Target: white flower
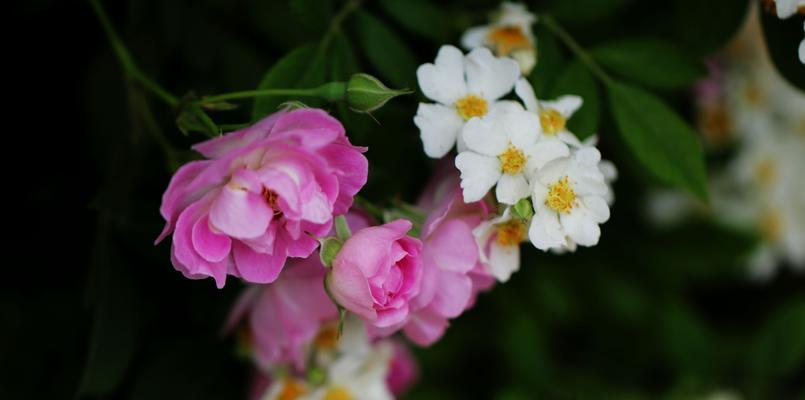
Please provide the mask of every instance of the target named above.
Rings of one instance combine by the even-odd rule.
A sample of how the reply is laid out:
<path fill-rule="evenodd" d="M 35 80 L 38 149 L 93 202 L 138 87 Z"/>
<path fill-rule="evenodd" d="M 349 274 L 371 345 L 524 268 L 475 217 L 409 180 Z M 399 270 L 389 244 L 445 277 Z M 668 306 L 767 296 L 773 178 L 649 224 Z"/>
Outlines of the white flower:
<path fill-rule="evenodd" d="M 515 86 L 515 92 L 522 101 L 528 111 L 536 114 L 539 118 L 543 134 L 543 140 L 559 140 L 573 146 L 580 147 L 582 144 L 577 137 L 568 130 L 566 125 L 571 116 L 582 106 L 583 101 L 581 97 L 573 95 L 566 95 L 561 97 L 554 101 L 541 101 L 537 99 L 530 83 L 526 79 L 520 78 Z"/>
<path fill-rule="evenodd" d="M 514 204 L 520 199 L 529 196 L 529 173 L 542 166 L 549 161 L 569 155 L 569 149 L 565 144 L 557 141 L 539 141 L 541 130 L 538 117 L 534 114 L 525 111 L 519 103 L 511 102 L 502 102 L 485 117 L 470 119 L 461 133 L 468 150 L 459 153 L 455 161 L 456 167 L 460 170 L 464 201 L 468 203 L 480 200 L 496 184 L 496 197 L 501 203 Z"/>
<path fill-rule="evenodd" d="M 468 49 L 473 49 L 481 47 L 491 48 L 499 56 L 508 56 L 514 58 L 518 63 L 523 74 L 527 76 L 536 64 L 535 40 L 531 27 L 537 19 L 535 15 L 529 12 L 523 4 L 504 2 L 499 11 L 490 24 L 471 28 L 462 36 L 462 46 Z"/>
<path fill-rule="evenodd" d="M 776 12 L 778 18 L 782 19 L 786 19 L 792 16 L 797 13 L 799 9 L 805 9 L 805 0 L 775 0 Z"/>
<path fill-rule="evenodd" d="M 512 59 L 494 57 L 488 49 L 482 48 L 474 50 L 465 56 L 455 47 L 447 45 L 441 47 L 434 63 L 422 64 L 417 71 L 418 83 L 424 95 L 436 104 L 420 103 L 414 121 L 420 130 L 425 152 L 430 158 L 441 158 L 453 148 L 466 121 L 474 117 L 482 117 L 495 108 L 497 104 L 497 100 L 511 91 L 519 75 L 519 68 Z M 459 141 L 459 151 L 464 146 Z"/>
<path fill-rule="evenodd" d="M 480 260 L 488 272 L 501 282 L 507 282 L 513 272 L 518 271 L 520 266 L 520 244 L 526 236 L 526 225 L 518 219 L 512 218 L 510 208 L 506 208 L 501 216 L 480 223 L 473 231 L 480 253 Z"/>
<path fill-rule="evenodd" d="M 598 243 L 600 232 L 598 224 L 606 222 L 609 218 L 610 213 L 608 205 L 604 197 L 609 189 L 599 167 L 600 153 L 594 147 L 582 147 L 569 156 L 552 161 L 536 171 L 532 179 L 532 201 L 535 213 L 529 228 L 529 237 L 534 246 L 542 250 L 553 249 L 568 249 L 572 251 L 576 245 L 592 246 Z"/>

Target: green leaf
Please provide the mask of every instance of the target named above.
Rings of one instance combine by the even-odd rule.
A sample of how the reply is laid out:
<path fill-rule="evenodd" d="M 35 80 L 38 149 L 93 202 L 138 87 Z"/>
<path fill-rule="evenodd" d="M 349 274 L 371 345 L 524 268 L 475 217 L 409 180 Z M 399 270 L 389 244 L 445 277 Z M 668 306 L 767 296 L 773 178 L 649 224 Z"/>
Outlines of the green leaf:
<path fill-rule="evenodd" d="M 537 97 L 541 99 L 547 97 L 550 87 L 560 72 L 562 67 L 565 63 L 565 59 L 558 41 L 555 36 L 542 26 L 538 24 L 535 32 L 537 48 L 537 63 L 528 78 L 534 90 Z"/>
<path fill-rule="evenodd" d="M 595 80 L 587 68 L 577 60 L 567 65 L 551 87 L 549 99 L 554 99 L 564 95 L 577 95 L 583 97 L 583 104 L 581 108 L 575 112 L 568 122 L 568 129 L 575 134 L 582 140 L 597 132 L 600 119 L 600 114 L 601 102 L 599 90 Z"/>
<path fill-rule="evenodd" d="M 666 182 L 686 189 L 703 199 L 707 198 L 706 176 L 705 165 L 702 147 L 691 127 L 659 98 L 639 88 L 619 83 L 612 83 L 608 85 L 610 105 L 614 119 L 621 135 L 636 158 L 655 176 Z"/>
<path fill-rule="evenodd" d="M 293 50 L 277 62 L 266 72 L 257 88 L 258 89 L 283 88 L 312 87 L 324 82 L 324 58 L 318 56 L 319 52 L 317 46 L 311 44 L 297 48 Z M 289 98 L 280 96 L 268 96 L 255 98 L 252 114 L 252 119 L 257 120 L 276 111 L 278 106 Z"/>
<path fill-rule="evenodd" d="M 362 49 L 366 58 L 384 80 L 390 83 L 392 87 L 405 88 L 413 87 L 417 65 L 416 58 L 405 42 L 398 37 L 396 33 L 389 29 L 383 21 L 365 11 L 357 11 L 352 20 Z"/>
<path fill-rule="evenodd" d="M 667 41 L 651 38 L 636 38 L 607 42 L 591 50 L 592 55 L 598 62 L 620 75 L 651 87 L 664 88 L 674 88 L 688 86 L 706 75 L 707 71 L 703 63 L 681 48 Z"/>
<path fill-rule="evenodd" d="M 449 24 L 444 23 L 449 20 L 442 10 L 426 0 L 380 0 L 379 4 L 390 17 L 402 27 L 414 34 L 430 39 L 437 43 L 443 43 L 448 42 L 450 37 Z"/>
<path fill-rule="evenodd" d="M 333 13 L 333 0 L 289 0 L 289 6 L 291 11 L 298 23 L 298 27 L 308 31 L 312 34 L 319 36 L 323 34 L 328 29 Z"/>
<path fill-rule="evenodd" d="M 763 328 L 753 349 L 753 358 L 756 377 L 761 378 L 784 375 L 795 371 L 805 363 L 805 302 L 800 301 L 786 306 L 775 312 Z"/>
<path fill-rule="evenodd" d="M 802 40 L 803 36 L 803 23 L 801 18 L 790 18 L 786 20 L 781 20 L 775 16 L 766 13 L 762 13 L 761 21 L 766 44 L 772 60 L 778 72 L 790 83 L 797 87 L 802 91 L 805 91 L 805 65 L 798 59 L 798 47 Z"/>
<path fill-rule="evenodd" d="M 720 49 L 732 38 L 743 22 L 747 13 L 749 0 L 679 0 L 672 2 L 674 9 L 669 17 L 673 26 L 673 32 L 684 47 L 697 54 L 702 55 L 710 54 Z"/>

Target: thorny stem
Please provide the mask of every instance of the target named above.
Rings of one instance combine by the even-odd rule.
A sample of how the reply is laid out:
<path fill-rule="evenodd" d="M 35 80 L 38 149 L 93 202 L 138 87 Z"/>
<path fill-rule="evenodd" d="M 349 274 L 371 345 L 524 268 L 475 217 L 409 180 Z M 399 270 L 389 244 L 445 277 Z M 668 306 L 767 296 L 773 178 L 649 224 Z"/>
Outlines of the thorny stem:
<path fill-rule="evenodd" d="M 133 60 L 127 48 L 122 42 L 117 34 L 99 0 L 89 0 L 92 8 L 99 20 L 118 60 L 129 78 L 136 81 L 166 103 L 172 107 L 176 107 L 180 102 L 179 98 L 173 95 L 159 85 L 140 70 Z"/>
<path fill-rule="evenodd" d="M 615 80 L 607 73 L 600 66 L 593 58 L 551 15 L 542 14 L 539 18 L 539 22 L 560 39 L 587 67 L 591 72 L 603 82 L 608 85 L 615 83 Z"/>

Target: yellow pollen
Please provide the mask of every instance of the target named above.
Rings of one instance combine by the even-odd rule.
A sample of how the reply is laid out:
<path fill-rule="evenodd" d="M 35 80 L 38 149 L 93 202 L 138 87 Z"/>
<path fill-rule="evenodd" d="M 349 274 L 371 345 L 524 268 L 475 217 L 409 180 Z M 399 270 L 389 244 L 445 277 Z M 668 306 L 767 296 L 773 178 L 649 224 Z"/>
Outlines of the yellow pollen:
<path fill-rule="evenodd" d="M 304 395 L 306 391 L 303 385 L 296 380 L 292 378 L 288 378 L 283 382 L 283 386 L 278 396 L 278 400 L 295 400 Z"/>
<path fill-rule="evenodd" d="M 353 398 L 350 392 L 345 388 L 341 386 L 334 386 L 329 388 L 325 394 L 324 400 L 352 400 Z"/>
<path fill-rule="evenodd" d="M 547 135 L 553 135 L 563 130 L 566 124 L 566 120 L 564 116 L 555 109 L 550 108 L 540 111 L 539 116 L 542 129 Z"/>
<path fill-rule="evenodd" d="M 510 142 L 505 151 L 498 156 L 501 164 L 501 171 L 510 175 L 515 175 L 521 173 L 525 167 L 527 159 L 523 151 L 515 147 Z"/>
<path fill-rule="evenodd" d="M 756 167 L 755 172 L 755 176 L 756 182 L 762 186 L 767 186 L 771 184 L 776 180 L 777 174 L 777 168 L 774 160 L 770 159 L 765 159 L 759 163 Z"/>
<path fill-rule="evenodd" d="M 569 182 L 567 175 L 555 183 L 549 186 L 548 196 L 547 197 L 545 203 L 548 207 L 558 212 L 567 213 L 571 211 L 574 206 L 576 195 Z"/>
<path fill-rule="evenodd" d="M 531 42 L 521 28 L 516 26 L 504 26 L 490 31 L 487 36 L 488 41 L 492 44 L 498 56 L 509 56 L 513 51 L 531 47 Z"/>
<path fill-rule="evenodd" d="M 488 105 L 486 100 L 479 96 L 472 94 L 470 94 L 456 101 L 455 106 L 458 113 L 464 120 L 468 120 L 474 117 L 483 117 L 488 111 Z"/>
<path fill-rule="evenodd" d="M 781 236 L 782 224 L 778 214 L 774 212 L 767 212 L 762 215 L 759 222 L 761 236 L 771 242 L 778 242 Z"/>
<path fill-rule="evenodd" d="M 511 220 L 497 225 L 497 234 L 496 241 L 503 246 L 519 246 L 525 236 L 526 228 L 522 222 L 518 220 Z"/>
<path fill-rule="evenodd" d="M 322 328 L 318 333 L 314 340 L 314 344 L 316 348 L 323 350 L 328 350 L 334 348 L 338 341 L 338 334 L 337 325 L 331 324 Z"/>

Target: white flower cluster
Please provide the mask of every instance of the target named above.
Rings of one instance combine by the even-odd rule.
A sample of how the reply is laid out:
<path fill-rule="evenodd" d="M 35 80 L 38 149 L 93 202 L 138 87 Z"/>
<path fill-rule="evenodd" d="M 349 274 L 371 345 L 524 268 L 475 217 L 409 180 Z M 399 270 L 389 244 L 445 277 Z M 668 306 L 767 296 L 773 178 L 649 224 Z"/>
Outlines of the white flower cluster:
<path fill-rule="evenodd" d="M 598 243 L 600 235 L 599 224 L 606 222 L 610 216 L 609 203 L 612 199 L 609 183 L 614 178 L 615 170 L 611 163 L 602 162 L 600 153 L 595 147 L 595 138 L 582 143 L 567 127 L 567 121 L 582 104 L 582 98 L 572 95 L 563 96 L 553 101 L 538 100 L 530 84 L 522 75 L 522 59 L 501 48 L 503 42 L 492 41 L 503 30 L 516 28 L 533 51 L 532 23 L 536 19 L 522 7 L 506 3 L 500 17 L 490 26 L 474 28 L 466 33 L 463 40 L 466 47 L 476 47 L 466 55 L 451 45 L 442 46 L 434 62 L 420 66 L 417 72 L 418 82 L 423 94 L 436 103 L 420 103 L 414 122 L 420 130 L 425 153 L 432 158 L 441 158 L 456 147 L 455 165 L 461 173 L 461 189 L 466 203 L 488 200 L 493 192 L 495 203 L 512 206 L 529 199 L 533 212 L 528 227 L 528 236 L 534 246 L 542 250 L 573 251 L 577 245 L 592 246 Z M 508 209 L 504 214 L 482 226 L 477 235 L 488 235 L 488 225 L 504 225 L 512 218 Z M 495 274 L 501 280 L 508 279 L 508 273 Z M 508 55 L 514 58 L 496 57 L 488 47 L 502 56 Z M 497 254 L 512 254 L 511 249 Z"/>
<path fill-rule="evenodd" d="M 765 50 L 758 18 L 755 13 L 724 55 L 711 61 L 711 76 L 697 86 L 697 102 L 700 129 L 711 147 L 734 146 L 734 155 L 723 168 L 711 175 L 710 190 L 713 214 L 720 222 L 757 233 L 762 241 L 749 260 L 750 275 L 758 279 L 767 279 L 773 275 L 778 265 L 786 262 L 796 269 L 805 271 L 805 179 L 802 174 L 805 170 L 805 95 L 785 81 L 774 68 Z M 676 195 L 663 194 L 653 198 L 654 215 L 665 220 L 672 214 L 682 218 L 689 210 L 691 202 Z"/>

